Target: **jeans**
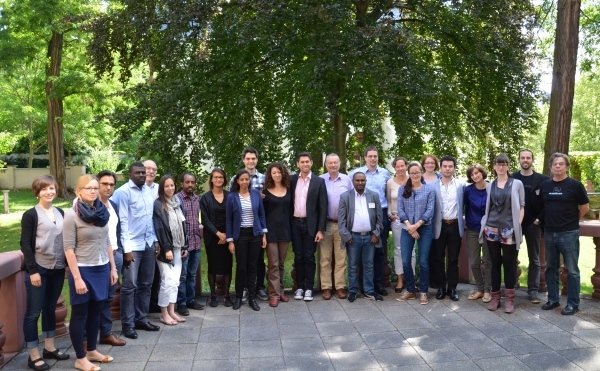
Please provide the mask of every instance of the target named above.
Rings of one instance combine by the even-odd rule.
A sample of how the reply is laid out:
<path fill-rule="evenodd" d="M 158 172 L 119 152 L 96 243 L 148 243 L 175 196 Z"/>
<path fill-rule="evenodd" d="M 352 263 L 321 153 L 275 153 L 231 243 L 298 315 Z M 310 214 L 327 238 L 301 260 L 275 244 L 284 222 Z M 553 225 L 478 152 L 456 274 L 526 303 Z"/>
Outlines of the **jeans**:
<path fill-rule="evenodd" d="M 443 290 L 447 288 L 449 290 L 456 289 L 458 282 L 458 262 L 461 243 L 461 238 L 458 223 L 447 224 L 442 221 L 441 230 L 439 238 L 434 241 L 432 246 L 430 259 L 431 271 L 436 272 L 437 286 Z"/>
<path fill-rule="evenodd" d="M 177 301 L 177 305 L 190 304 L 195 300 L 196 295 L 195 290 L 196 282 L 196 278 L 201 257 L 201 249 L 190 251 L 188 251 L 188 255 L 182 259 L 182 263 L 179 287 L 178 290 Z"/>
<path fill-rule="evenodd" d="M 110 335 L 112 331 L 112 320 L 111 309 L 112 301 L 114 297 L 117 285 L 116 284 L 109 287 L 108 298 L 102 310 L 100 317 L 100 335 L 101 337 Z M 118 249 L 113 251 L 114 255 L 115 264 L 118 274 L 122 274 L 123 260 L 123 254 L 121 250 L 122 249 Z"/>
<path fill-rule="evenodd" d="M 313 290 L 316 267 L 315 255 L 317 244 L 314 240 L 316 236 L 309 236 L 307 228 L 306 219 L 292 218 L 292 246 L 294 254 L 294 266 L 296 274 L 296 281 L 298 289 L 309 290 Z"/>
<path fill-rule="evenodd" d="M 348 266 L 349 293 L 357 293 L 358 289 L 358 266 L 362 259 L 362 267 L 363 291 L 367 294 L 373 294 L 375 289 L 373 280 L 374 272 L 373 260 L 374 261 L 375 250 L 379 250 L 383 248 L 376 248 L 371 242 L 371 235 L 369 234 L 361 235 L 357 233 L 352 233 L 352 238 L 351 243 L 347 244 Z"/>
<path fill-rule="evenodd" d="M 420 236 L 420 237 L 417 241 L 409 234 L 407 230 L 402 230 L 401 235 L 401 248 L 405 282 L 406 290 L 415 294 L 416 290 L 415 285 L 414 272 L 410 263 L 415 244 L 418 240 L 418 258 L 420 273 L 420 283 L 419 292 L 423 293 L 427 293 L 429 288 L 429 258 L 433 237 L 433 229 L 431 224 L 423 225 L 417 230 Z"/>
<path fill-rule="evenodd" d="M 121 291 L 121 319 L 123 328 L 133 328 L 136 323 L 144 323 L 148 322 L 147 316 L 149 309 L 151 290 L 156 262 L 154 247 L 146 245 L 145 251 L 133 251 L 134 260 L 127 266 L 123 268 L 123 283 Z"/>
<path fill-rule="evenodd" d="M 248 289 L 249 299 L 254 299 L 256 294 L 256 272 L 258 259 L 261 248 L 260 244 L 261 240 L 261 236 L 254 236 L 252 227 L 248 228 L 241 228 L 239 238 L 234 240 L 236 261 L 236 266 L 235 289 L 237 298 L 242 298 L 244 288 Z"/>
<path fill-rule="evenodd" d="M 579 229 L 570 231 L 558 232 L 544 231 L 544 240 L 547 266 L 545 271 L 548 290 L 548 302 L 559 302 L 559 278 L 560 254 L 562 254 L 565 268 L 568 270 L 567 286 L 567 304 L 578 309 L 580 302 L 580 274 L 578 265 L 579 251 L 580 247 L 579 240 Z"/>
<path fill-rule="evenodd" d="M 539 289 L 541 268 L 540 259 L 541 231 L 539 225 L 532 224 L 523 229 L 523 234 L 526 240 L 529 263 L 528 268 L 528 293 L 536 295 Z"/>
<path fill-rule="evenodd" d="M 38 346 L 39 342 L 37 324 L 41 312 L 42 315 L 42 334 L 47 338 L 54 337 L 56 325 L 55 320 L 55 312 L 56 304 L 62 290 L 65 278 L 65 269 L 47 269 L 38 265 L 38 272 L 41 278 L 41 287 L 36 287 L 32 286 L 29 274 L 25 274 L 25 280 L 27 303 L 23 325 L 26 348 L 34 348 Z"/>
<path fill-rule="evenodd" d="M 402 258 L 401 249 L 401 233 L 403 229 L 402 224 L 398 218 L 395 222 L 390 223 L 394 244 L 394 268 L 395 272 L 398 276 L 404 274 L 403 262 Z M 416 258 L 415 254 L 412 254 L 411 263 L 412 268 L 414 273 L 416 264 Z"/>
<path fill-rule="evenodd" d="M 491 288 L 491 262 L 487 245 L 479 242 L 479 231 L 467 229 L 469 230 L 465 230 L 466 236 L 466 243 L 469 255 L 469 262 L 478 292 L 490 292 Z"/>

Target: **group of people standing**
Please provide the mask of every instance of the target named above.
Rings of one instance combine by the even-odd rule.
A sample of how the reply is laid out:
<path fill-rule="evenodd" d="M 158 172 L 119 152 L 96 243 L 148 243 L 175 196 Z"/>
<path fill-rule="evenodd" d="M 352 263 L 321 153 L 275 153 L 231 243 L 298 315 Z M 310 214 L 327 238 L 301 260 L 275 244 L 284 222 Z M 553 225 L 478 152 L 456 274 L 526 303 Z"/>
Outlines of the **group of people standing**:
<path fill-rule="evenodd" d="M 486 168 L 476 163 L 467 169 L 468 186 L 457 178 L 457 160 L 451 156 L 424 155 L 420 162 L 398 157 L 393 160 L 394 175 L 379 165 L 378 148 L 369 146 L 364 152 L 365 164 L 347 175 L 340 172 L 340 156 L 327 154 L 324 164 L 327 171 L 318 177 L 312 173 L 313 161 L 308 151 L 296 155 L 297 172 L 291 175 L 284 163 L 269 163 L 265 176 L 257 171 L 258 152 L 248 147 L 242 153 L 243 168 L 232 177 L 229 191 L 226 173 L 217 167 L 210 172 L 208 193 L 196 195 L 196 178 L 189 172 L 181 176 L 181 190 L 176 193 L 176 180 L 167 174 L 154 184 L 157 167 L 152 160 L 130 164 L 128 181 L 115 191 L 116 175 L 109 171 L 79 177 L 73 207 L 65 212 L 51 205 L 56 195 L 56 183 L 51 176 L 38 177 L 31 186 L 39 204 L 23 214 L 21 244 L 26 267 L 27 306 L 24 328 L 29 367 L 37 371 L 50 368 L 43 358 L 69 359 L 69 355 L 54 347 L 54 310 L 63 285 L 67 265 L 72 310 L 70 333 L 76 355 L 75 369 L 100 370 L 93 362 L 108 363 L 114 359 L 97 351 L 97 343 L 121 346 L 126 342 L 113 334 L 110 308 L 118 278 L 122 275 L 121 302 L 122 335 L 136 340 L 137 330 L 156 331 L 160 328 L 148 320 L 152 282 L 157 265 L 160 282 L 157 303 L 160 308 L 160 322 L 170 327 L 184 321 L 190 309 L 204 309 L 196 299 L 195 286 L 202 236 L 206 247 L 211 308 L 221 303 L 237 311 L 245 301 L 255 311 L 261 310 L 258 300 L 267 300 L 271 308 L 290 300 L 284 290 L 284 266 L 290 242 L 294 251 L 295 288 L 293 299 L 311 302 L 314 297 L 317 248 L 319 257 L 321 296 L 328 301 L 334 296 L 354 302 L 359 296 L 380 302 L 389 293 L 383 285 L 388 232 L 393 235 L 397 301 L 416 299 L 426 306 L 430 286 L 437 289 L 435 298 L 458 301 L 458 258 L 464 233 L 476 288 L 467 298 L 487 302 L 489 311 L 500 308 L 501 271 L 504 271 L 505 312 L 512 313 L 514 308 L 518 250 L 524 235 L 529 254 L 528 287 L 529 301 L 538 303 L 541 233 L 543 227 L 547 262 L 548 301 L 541 308 L 548 311 L 559 306 L 558 283 L 559 258 L 562 253 L 568 273 L 568 298 L 562 314 L 575 314 L 579 309 L 578 221 L 588 210 L 589 201 L 582 183 L 568 177 L 569 158 L 559 152 L 551 155 L 551 179 L 533 171 L 533 151 L 519 151 L 520 170 L 510 175 L 508 155 L 497 155 L 493 165 L 495 180 L 488 182 Z M 37 322 L 42 313 L 43 355 L 39 355 Z M 236 264 L 235 297 L 229 295 L 234 255 Z"/>

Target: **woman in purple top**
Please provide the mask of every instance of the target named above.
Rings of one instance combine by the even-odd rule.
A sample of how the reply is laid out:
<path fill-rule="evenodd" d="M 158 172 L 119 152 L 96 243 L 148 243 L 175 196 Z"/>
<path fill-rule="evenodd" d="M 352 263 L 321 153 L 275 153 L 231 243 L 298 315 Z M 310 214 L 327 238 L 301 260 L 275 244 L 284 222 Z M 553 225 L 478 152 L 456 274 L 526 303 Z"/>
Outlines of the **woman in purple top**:
<path fill-rule="evenodd" d="M 481 227 L 481 219 L 485 213 L 487 194 L 486 170 L 479 164 L 474 164 L 467 169 L 467 178 L 470 185 L 464 188 L 464 208 L 465 220 L 467 228 L 466 233 L 466 239 L 469 256 L 469 263 L 476 285 L 477 289 L 468 296 L 468 300 L 476 300 L 482 298 L 483 303 L 488 303 L 491 299 L 491 263 L 487 246 L 479 242 L 479 234 Z"/>

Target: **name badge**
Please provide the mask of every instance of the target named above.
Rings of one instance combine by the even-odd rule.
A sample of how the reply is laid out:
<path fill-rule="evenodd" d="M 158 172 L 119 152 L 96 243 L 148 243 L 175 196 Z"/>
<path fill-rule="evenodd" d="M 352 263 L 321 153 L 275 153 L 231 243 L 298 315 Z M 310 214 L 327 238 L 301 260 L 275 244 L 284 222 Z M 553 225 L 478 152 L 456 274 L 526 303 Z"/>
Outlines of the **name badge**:
<path fill-rule="evenodd" d="M 368 208 L 375 208 L 375 203 L 371 202 L 372 203 L 368 203 Z"/>

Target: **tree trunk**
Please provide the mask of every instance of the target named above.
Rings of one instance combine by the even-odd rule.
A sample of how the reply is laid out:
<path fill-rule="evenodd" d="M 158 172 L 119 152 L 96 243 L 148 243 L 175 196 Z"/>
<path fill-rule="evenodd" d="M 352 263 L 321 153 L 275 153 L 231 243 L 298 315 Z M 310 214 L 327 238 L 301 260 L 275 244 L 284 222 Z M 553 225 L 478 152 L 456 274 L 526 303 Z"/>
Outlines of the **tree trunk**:
<path fill-rule="evenodd" d="M 340 159 L 340 172 L 346 172 L 347 165 L 346 142 L 346 128 L 344 124 L 343 117 L 336 105 L 335 105 L 331 110 L 331 124 L 333 131 L 333 144 L 334 152 L 337 153 Z"/>
<path fill-rule="evenodd" d="M 55 81 L 60 75 L 63 46 L 63 34 L 55 31 L 53 31 L 51 39 L 48 45 L 45 93 L 46 93 L 47 109 L 48 144 L 50 172 L 57 182 L 57 197 L 67 197 L 66 177 L 64 153 L 63 116 L 63 102 L 61 97 L 56 94 L 55 89 Z"/>
<path fill-rule="evenodd" d="M 579 29 L 579 21 L 581 4 L 581 0 L 559 0 L 554 52 L 552 87 L 547 129 L 544 150 L 544 173 L 549 174 L 549 158 L 552 153 L 556 152 L 569 153 L 569 144 L 576 71 Z"/>

